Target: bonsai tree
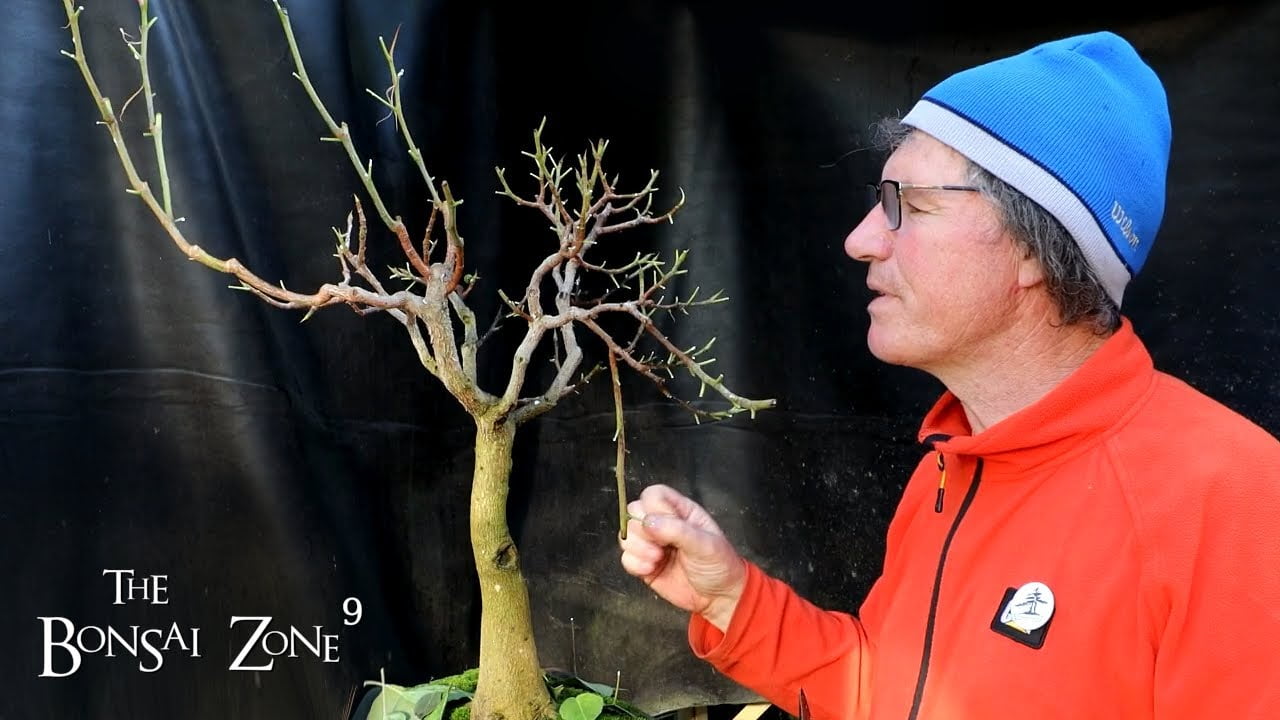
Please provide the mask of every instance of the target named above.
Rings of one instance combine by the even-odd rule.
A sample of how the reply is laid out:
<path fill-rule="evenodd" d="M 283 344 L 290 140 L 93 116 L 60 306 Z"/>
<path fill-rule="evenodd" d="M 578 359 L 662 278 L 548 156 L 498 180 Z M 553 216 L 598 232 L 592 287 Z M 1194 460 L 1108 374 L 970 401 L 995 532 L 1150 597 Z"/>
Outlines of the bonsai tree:
<path fill-rule="evenodd" d="M 430 174 L 406 120 L 394 45 L 379 38 L 390 81 L 385 93 L 370 92 L 391 117 L 427 189 L 430 207 L 422 242 L 416 245 L 403 221 L 386 207 L 346 124 L 333 118 L 309 78 L 285 7 L 273 0 L 300 82 L 328 131 L 324 139 L 338 144 L 349 158 L 377 218 L 397 243 L 405 264 L 380 273 L 366 259 L 368 232 L 364 202 L 357 196 L 344 228 L 334 230 L 339 279 L 302 293 L 262 278 L 234 257 L 218 258 L 190 239 L 175 213 L 166 166 L 162 113 L 157 110 L 148 68 L 148 34 L 154 23 L 146 0 L 141 0 L 138 35 L 124 37 L 140 71 L 140 88 L 133 97 L 145 108 L 147 138 L 156 163 L 158 188 L 140 176 L 122 126 L 122 112 L 102 93 L 86 58 L 78 19 L 83 9 L 63 0 L 74 50 L 63 52 L 77 64 L 124 170 L 129 186 L 188 259 L 235 278 L 236 287 L 280 308 L 305 311 L 304 320 L 319 309 L 343 304 L 361 315 L 383 314 L 402 325 L 424 369 L 438 379 L 475 422 L 474 468 L 470 510 L 470 536 L 482 602 L 479 679 L 471 705 L 472 717 L 531 720 L 555 715 L 535 646 L 527 587 L 507 521 L 508 486 L 517 428 L 551 409 L 607 365 L 613 384 L 616 407 L 619 532 L 625 533 L 627 517 L 623 480 L 625 448 L 618 367 L 624 366 L 652 381 L 658 391 L 701 418 L 718 419 L 771 407 L 773 400 L 752 400 L 735 393 L 707 369 L 711 344 L 679 348 L 658 325 L 658 318 L 725 301 L 719 292 L 704 298 L 672 296 L 672 280 L 685 273 L 685 251 L 668 260 L 646 253 L 612 266 L 596 260 L 596 249 L 622 230 L 671 221 L 684 200 L 661 212 L 653 211 L 657 171 L 638 189 L 625 193 L 603 167 L 607 141 L 594 142 L 570 164 L 552 154 L 537 128 L 530 153 L 534 186 L 526 195 L 516 191 L 498 168 L 499 194 L 544 217 L 555 237 L 544 259 L 534 268 L 520 298 L 500 293 L 507 321 L 524 323 L 524 334 L 509 361 L 510 371 L 503 387 L 483 388 L 477 380 L 478 349 L 485 338 L 467 301 L 478 280 L 465 270 L 465 245 L 459 227 L 459 200 Z M 712 409 L 677 396 L 669 382 L 682 371 L 724 400 Z M 555 371 L 543 387 L 529 391 L 530 363 L 538 349 L 551 353 Z M 601 343 L 608 362 L 585 367 L 584 337 Z M 608 279 L 604 291 L 587 298 L 581 282 L 585 275 Z"/>

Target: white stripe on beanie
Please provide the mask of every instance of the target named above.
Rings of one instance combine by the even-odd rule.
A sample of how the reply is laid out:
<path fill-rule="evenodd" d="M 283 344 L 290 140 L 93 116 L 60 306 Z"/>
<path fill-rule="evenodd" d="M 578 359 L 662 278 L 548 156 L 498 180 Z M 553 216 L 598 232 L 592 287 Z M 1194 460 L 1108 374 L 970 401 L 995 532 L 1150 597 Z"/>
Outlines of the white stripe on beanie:
<path fill-rule="evenodd" d="M 903 124 L 914 127 L 934 137 L 1021 192 L 1053 215 L 1076 241 L 1088 263 L 1113 301 L 1119 306 L 1126 286 L 1132 277 L 1109 241 L 1096 218 L 1072 189 L 1016 148 L 952 111 L 927 99 L 920 100 L 902 120 Z"/>

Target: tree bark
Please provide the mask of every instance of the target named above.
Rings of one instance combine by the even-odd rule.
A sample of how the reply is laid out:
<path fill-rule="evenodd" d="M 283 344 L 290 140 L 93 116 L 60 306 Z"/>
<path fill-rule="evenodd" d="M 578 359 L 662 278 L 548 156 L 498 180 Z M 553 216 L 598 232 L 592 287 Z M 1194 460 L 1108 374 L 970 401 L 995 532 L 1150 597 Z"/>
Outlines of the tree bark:
<path fill-rule="evenodd" d="M 507 506 L 515 427 L 510 421 L 497 424 L 485 418 L 476 418 L 475 461 L 470 513 L 471 538 L 482 603 L 478 686 L 471 707 L 471 717 L 477 720 L 542 720 L 555 717 L 555 712 L 545 684 L 535 645 L 528 591 L 519 564 L 519 556 L 507 524 Z"/>

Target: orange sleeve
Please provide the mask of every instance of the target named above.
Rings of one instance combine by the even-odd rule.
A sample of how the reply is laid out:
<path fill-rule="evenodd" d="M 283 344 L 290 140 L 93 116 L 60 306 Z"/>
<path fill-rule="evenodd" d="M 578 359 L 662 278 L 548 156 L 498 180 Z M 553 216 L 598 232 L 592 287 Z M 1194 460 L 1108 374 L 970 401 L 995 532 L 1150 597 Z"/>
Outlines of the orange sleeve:
<path fill-rule="evenodd" d="M 1280 718 L 1280 570 L 1280 449 L 1271 440 L 1270 447 L 1245 446 L 1224 442 L 1218 447 L 1205 449 L 1187 464 L 1229 464 L 1231 471 L 1218 470 L 1201 504 L 1179 514 L 1166 514 L 1175 520 L 1150 528 L 1160 554 L 1152 559 L 1157 570 L 1158 634 L 1155 686 L 1155 718 L 1168 719 L 1216 717 L 1244 719 Z M 1249 459 L 1247 463 L 1218 461 L 1214 455 Z"/>
<path fill-rule="evenodd" d="M 792 715 L 798 714 L 799 691 L 803 689 L 814 720 L 846 720 L 867 715 L 869 694 L 870 648 L 863 625 L 853 615 L 820 609 L 799 596 L 789 585 L 768 575 L 748 562 L 748 577 L 742 596 L 725 634 L 696 614 L 691 617 L 688 634 L 692 651 L 738 683 L 754 691 Z"/>

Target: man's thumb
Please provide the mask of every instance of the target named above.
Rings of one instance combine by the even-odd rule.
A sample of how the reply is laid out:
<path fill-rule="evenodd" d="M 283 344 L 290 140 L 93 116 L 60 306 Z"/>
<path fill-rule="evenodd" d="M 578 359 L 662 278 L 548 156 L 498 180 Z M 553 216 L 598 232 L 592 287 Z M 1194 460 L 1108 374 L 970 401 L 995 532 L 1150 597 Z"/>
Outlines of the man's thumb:
<path fill-rule="evenodd" d="M 700 533 L 688 523 L 678 516 L 659 513 L 649 513 L 644 517 L 643 525 L 648 534 L 659 543 L 696 554 L 702 547 Z"/>

